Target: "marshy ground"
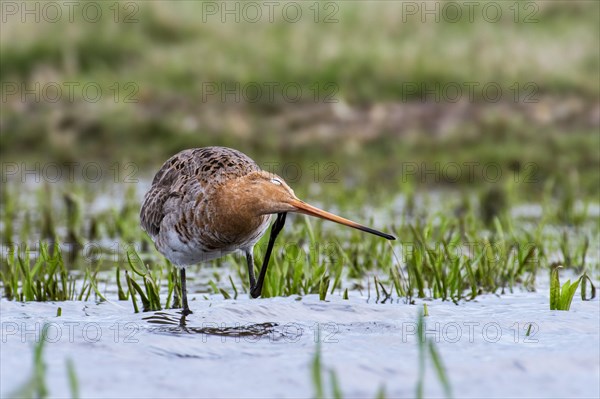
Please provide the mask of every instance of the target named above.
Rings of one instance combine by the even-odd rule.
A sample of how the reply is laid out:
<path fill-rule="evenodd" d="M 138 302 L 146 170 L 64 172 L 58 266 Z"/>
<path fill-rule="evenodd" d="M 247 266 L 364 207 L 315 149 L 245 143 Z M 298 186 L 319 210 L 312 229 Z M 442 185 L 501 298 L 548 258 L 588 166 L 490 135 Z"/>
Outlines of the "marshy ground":
<path fill-rule="evenodd" d="M 446 395 L 431 359 L 420 372 L 417 359 L 430 357 L 419 354 L 418 313 L 427 307 L 423 337 L 435 343 L 452 392 L 457 396 L 479 396 L 491 390 L 507 395 L 586 396 L 597 392 L 598 298 L 590 300 L 593 286 L 599 286 L 598 253 L 598 202 L 574 202 L 572 223 L 563 222 L 563 210 L 550 196 L 540 204 L 508 202 L 485 224 L 486 210 L 476 197 L 462 198 L 465 193 L 432 191 L 409 200 L 403 195 L 373 211 L 340 207 L 356 219 L 365 218 L 399 236 L 392 245 L 373 237 L 301 216 L 294 217 L 276 245 L 261 299 L 250 300 L 245 258 L 236 254 L 188 271 L 188 285 L 193 313 L 180 325 L 177 275 L 138 227 L 138 206 L 141 194 L 130 187 L 107 197 L 93 187 L 78 184 L 58 189 L 54 186 L 22 192 L 6 190 L 11 211 L 2 225 L 16 237 L 35 238 L 35 242 L 3 243 L 2 288 L 3 376 L 13 382 L 7 394 L 22 393 L 25 386 L 39 386 L 22 374 L 22 365 L 35 363 L 33 356 L 23 359 L 23 351 L 37 341 L 45 342 L 43 382 L 54 396 L 71 395 L 66 360 L 71 360 L 82 396 L 100 393 L 106 397 L 149 395 L 164 397 L 189 394 L 193 386 L 202 386 L 204 396 L 243 396 L 248 388 L 258 396 L 312 395 L 320 384 L 326 397 L 338 389 L 346 396 L 370 396 L 379 391 L 390 397 L 415 395 L 417 381 L 423 381 L 426 395 Z M 550 310 L 550 269 L 562 263 L 561 282 L 586 274 L 590 279 L 580 286 L 568 312 Z M 570 365 L 550 384 L 540 382 L 555 369 L 555 361 Z M 314 358 L 318 349 L 323 366 L 316 379 Z M 264 245 L 258 244 L 256 252 L 260 261 Z M 233 374 L 240 384 L 226 384 Z M 409 215 L 406 203 L 415 202 Z M 489 378 L 501 368 L 501 377 Z"/>

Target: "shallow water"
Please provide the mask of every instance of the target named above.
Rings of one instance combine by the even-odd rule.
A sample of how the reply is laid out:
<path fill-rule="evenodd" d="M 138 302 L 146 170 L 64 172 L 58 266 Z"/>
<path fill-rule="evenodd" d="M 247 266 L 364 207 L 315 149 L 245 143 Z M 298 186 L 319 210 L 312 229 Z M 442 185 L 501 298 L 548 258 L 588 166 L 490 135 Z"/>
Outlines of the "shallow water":
<path fill-rule="evenodd" d="M 373 397 L 383 383 L 388 397 L 413 397 L 418 376 L 418 354 L 416 332 L 417 314 L 422 305 L 408 305 L 398 301 L 382 305 L 351 291 L 349 301 L 333 295 L 325 303 L 316 296 L 226 300 L 219 296 L 194 296 L 190 304 L 194 313 L 187 317 L 185 326 L 180 326 L 180 316 L 176 310 L 134 314 L 130 302 L 95 303 L 91 302 L 25 303 L 1 301 L 2 348 L 0 359 L 2 374 L 1 395 L 5 397 L 22 385 L 32 370 L 32 348 L 46 322 L 48 335 L 44 358 L 48 368 L 47 381 L 52 398 L 70 396 L 65 363 L 67 357 L 74 361 L 82 397 L 308 397 L 314 395 L 311 379 L 311 364 L 319 339 L 325 371 L 335 368 L 344 397 Z M 455 397 L 598 397 L 600 393 L 600 301 L 583 302 L 576 296 L 570 312 L 550 311 L 547 288 L 536 293 L 520 292 L 503 296 L 485 295 L 457 306 L 450 302 L 427 301 L 430 316 L 425 318 L 427 336 L 435 340 L 448 374 Z M 443 396 L 443 392 L 432 368 L 428 366 L 425 379 L 425 396 Z M 530 323 L 532 327 L 529 338 L 525 334 Z M 55 317 L 59 305 L 63 316 Z M 326 383 L 326 395 L 332 394 Z"/>
<path fill-rule="evenodd" d="M 313 295 L 252 300 L 241 294 L 237 300 L 224 300 L 221 295 L 203 294 L 213 290 L 207 284 L 217 270 L 221 276 L 231 275 L 239 288 L 240 284 L 232 268 L 201 267 L 188 273 L 188 286 L 194 293 L 190 305 L 194 313 L 186 318 L 184 326 L 177 309 L 135 314 L 130 301 L 93 302 L 23 303 L 0 300 L 1 347 L 0 354 L 0 397 L 8 397 L 26 382 L 33 370 L 33 347 L 45 323 L 49 332 L 43 356 L 47 367 L 47 381 L 51 397 L 70 397 L 66 359 L 74 360 L 82 397 L 314 397 L 311 367 L 318 340 L 321 347 L 326 382 L 330 371 L 335 369 L 344 397 L 373 397 L 383 384 L 387 397 L 414 397 L 418 374 L 417 315 L 424 301 L 410 306 L 397 299 L 383 304 L 352 290 L 349 301 L 332 294 L 323 302 Z M 535 293 L 517 290 L 504 296 L 483 295 L 457 306 L 451 302 L 427 301 L 430 316 L 425 319 L 428 337 L 435 340 L 456 397 L 600 397 L 600 301 L 582 302 L 578 293 L 569 312 L 549 311 L 548 274 L 546 270 L 537 277 Z M 512 209 L 512 214 L 533 231 L 542 212 L 541 206 L 526 204 Z M 596 225 L 592 225 L 587 260 L 598 287 L 597 264 L 600 253 Z M 93 213 L 107 211 L 122 203 L 122 195 L 99 195 L 87 210 Z M 360 220 L 374 219 L 373 225 L 385 225 L 398 205 L 385 212 L 370 211 L 343 215 Z M 425 379 L 425 396 L 430 397 L 443 396 L 443 390 L 429 363 Z M 116 298 L 113 265 L 116 261 L 110 253 L 110 274 L 98 288 L 110 299 Z M 570 227 L 545 226 L 544 236 L 557 243 L 564 232 L 577 237 Z M 119 243 L 103 237 L 97 243 L 108 248 L 121 248 Z M 562 259 L 558 248 L 549 248 L 548 261 Z M 593 203 L 588 209 L 588 216 L 598 215 L 600 207 Z M 443 204 L 443 200 L 433 195 L 427 205 Z M 229 291 L 229 282 L 224 277 L 218 285 Z M 561 281 L 574 276 L 565 270 L 561 272 Z M 395 247 L 398 254 L 402 254 L 400 238 Z M 56 317 L 57 307 L 62 307 L 62 317 Z M 326 395 L 331 397 L 330 385 L 326 383 Z M 0 246 L 2 253 L 9 253 L 4 246 Z M 531 335 L 525 333 L 531 324 Z M 336 227 L 323 224 L 323 229 Z"/>

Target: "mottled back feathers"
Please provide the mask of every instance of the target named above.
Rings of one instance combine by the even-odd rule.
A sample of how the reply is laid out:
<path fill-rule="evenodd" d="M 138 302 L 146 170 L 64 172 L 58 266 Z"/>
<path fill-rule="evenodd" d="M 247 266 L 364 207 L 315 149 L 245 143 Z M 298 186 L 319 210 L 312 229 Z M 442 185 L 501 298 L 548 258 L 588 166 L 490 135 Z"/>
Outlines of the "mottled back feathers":
<path fill-rule="evenodd" d="M 184 212 L 181 216 L 185 218 L 184 208 L 188 207 L 206 195 L 214 188 L 228 180 L 247 175 L 252 172 L 260 170 L 259 166 L 250 158 L 237 150 L 224 147 L 207 147 L 203 148 L 189 149 L 180 152 L 166 161 L 154 177 L 151 188 L 145 196 L 140 215 L 142 228 L 153 238 L 159 234 L 163 220 L 171 213 Z"/>

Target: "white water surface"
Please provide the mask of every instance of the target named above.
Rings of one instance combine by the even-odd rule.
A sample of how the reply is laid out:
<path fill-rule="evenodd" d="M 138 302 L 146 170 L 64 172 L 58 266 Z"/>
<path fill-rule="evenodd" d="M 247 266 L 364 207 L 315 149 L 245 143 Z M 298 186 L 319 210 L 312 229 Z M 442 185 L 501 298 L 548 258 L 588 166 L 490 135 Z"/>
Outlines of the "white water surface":
<path fill-rule="evenodd" d="M 48 329 L 47 343 L 44 348 L 44 361 L 47 366 L 47 383 L 51 397 L 70 397 L 66 365 L 69 358 L 74 362 L 82 397 L 111 398 L 174 397 L 311 397 L 315 394 L 311 376 L 311 366 L 316 348 L 316 341 L 320 339 L 326 395 L 332 396 L 329 371 L 335 370 L 344 397 L 373 397 L 383 384 L 387 397 L 414 397 L 418 374 L 418 352 L 416 325 L 418 311 L 427 303 L 430 316 L 425 318 L 426 336 L 434 340 L 446 368 L 454 398 L 536 397 L 541 398 L 600 397 L 600 303 L 598 299 L 584 302 L 576 295 L 570 311 L 549 311 L 548 289 L 537 292 L 518 292 L 501 296 L 484 295 L 471 302 L 462 302 L 457 306 L 451 302 L 429 301 L 409 305 L 397 300 L 381 304 L 351 291 L 349 301 L 335 295 L 322 302 L 314 295 L 251 300 L 242 295 L 236 300 L 225 300 L 219 296 L 194 295 L 190 305 L 194 313 L 188 317 L 186 329 L 179 327 L 177 310 L 134 314 L 131 302 L 102 302 L 21 303 L 1 300 L 0 395 L 8 398 L 31 376 L 33 365 L 33 348 L 45 323 Z M 425 382 L 425 397 L 443 397 L 444 392 L 427 355 Z M 235 336 L 238 332 L 254 333 L 248 336 Z M 62 317 L 55 316 L 60 305 Z M 316 326 L 320 326 L 321 334 L 316 336 Z M 532 324 L 529 338 L 525 333 Z"/>

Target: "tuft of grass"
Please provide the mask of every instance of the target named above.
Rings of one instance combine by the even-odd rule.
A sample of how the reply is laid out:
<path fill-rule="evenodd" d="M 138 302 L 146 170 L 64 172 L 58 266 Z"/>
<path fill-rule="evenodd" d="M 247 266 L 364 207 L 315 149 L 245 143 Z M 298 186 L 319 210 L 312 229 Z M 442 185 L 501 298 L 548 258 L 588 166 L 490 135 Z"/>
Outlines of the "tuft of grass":
<path fill-rule="evenodd" d="M 127 257 L 128 263 L 133 273 L 139 276 L 143 279 L 144 290 L 135 280 L 135 279 L 126 272 L 126 278 L 128 286 L 135 312 L 138 313 L 139 309 L 137 305 L 136 294 L 140 296 L 143 312 L 162 310 L 160 299 L 160 284 L 156 280 L 147 266 L 142 260 L 134 249 L 130 248 L 127 252 Z"/>
<path fill-rule="evenodd" d="M 14 246 L 9 247 L 7 256 L 3 259 L 3 267 L 0 271 L 0 277 L 5 297 L 10 300 L 24 301 L 53 301 L 80 300 L 88 298 L 93 287 L 96 293 L 102 297 L 97 288 L 97 272 L 93 273 L 86 267 L 83 280 L 78 289 L 75 272 L 67 270 L 62 254 L 62 249 L 56 240 L 52 246 L 46 242 L 39 242 L 37 259 L 31 259 L 31 254 L 35 252 L 26 247 L 23 253 L 19 253 L 18 247 Z"/>
<path fill-rule="evenodd" d="M 559 310 L 566 311 L 570 310 L 572 300 L 581 282 L 583 281 L 581 295 L 583 300 L 586 300 L 586 292 L 585 282 L 589 281 L 591 288 L 591 300 L 596 296 L 596 289 L 588 275 L 584 274 L 572 283 L 568 279 L 561 287 L 558 270 L 563 267 L 558 264 L 553 264 L 552 266 L 550 282 L 550 310 Z"/>

